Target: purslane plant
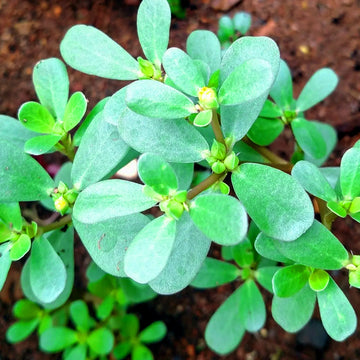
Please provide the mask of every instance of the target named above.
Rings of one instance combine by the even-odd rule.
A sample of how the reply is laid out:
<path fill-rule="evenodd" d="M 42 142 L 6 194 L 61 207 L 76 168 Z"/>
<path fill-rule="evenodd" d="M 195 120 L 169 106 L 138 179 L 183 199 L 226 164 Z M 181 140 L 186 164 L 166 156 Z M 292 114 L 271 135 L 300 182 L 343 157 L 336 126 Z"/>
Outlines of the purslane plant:
<path fill-rule="evenodd" d="M 5 116 L 0 116 L 0 253 L 0 288 L 4 283 L 11 264 L 29 252 L 22 274 L 22 285 L 25 295 L 34 302 L 53 310 L 65 303 L 71 291 L 74 276 L 73 239 L 74 228 L 95 263 L 106 273 L 121 278 L 130 278 L 160 294 L 173 294 L 190 285 L 202 288 L 212 287 L 239 279 L 242 283 L 210 319 L 205 335 L 208 345 L 219 354 L 229 353 L 238 346 L 245 331 L 256 332 L 265 324 L 266 312 L 258 284 L 274 294 L 272 312 L 274 318 L 286 331 L 295 332 L 309 321 L 317 299 L 324 328 L 333 339 L 343 340 L 355 331 L 357 315 L 329 272 L 333 270 L 348 269 L 350 285 L 359 287 L 359 257 L 349 253 L 331 231 L 332 220 L 349 214 L 355 221 L 360 221 L 360 149 L 358 143 L 344 154 L 340 168 L 321 167 L 335 146 L 336 134 L 332 126 L 306 119 L 304 112 L 334 91 L 338 80 L 334 72 L 326 67 L 315 73 L 297 99 L 293 98 L 291 74 L 274 41 L 266 37 L 243 37 L 237 40 L 223 53 L 218 38 L 211 31 L 197 30 L 188 35 L 185 51 L 169 47 L 170 10 L 166 0 L 143 0 L 138 10 L 137 31 L 144 56 L 137 59 L 99 30 L 88 25 L 76 25 L 67 32 L 60 46 L 61 54 L 68 65 L 84 73 L 112 79 L 134 81 L 96 105 L 74 133 L 88 106 L 84 94 L 76 93 L 69 98 L 69 82 L 64 64 L 58 59 L 41 60 L 34 68 L 33 81 L 40 103 L 28 102 L 19 109 L 19 121 Z M 61 151 L 71 162 L 65 163 L 53 180 L 31 155 Z M 289 149 L 287 160 L 266 149 L 280 134 L 285 126 L 289 126 L 294 136 L 294 150 Z M 59 212 L 62 216 L 53 223 L 43 223 L 32 210 L 21 211 L 19 202 L 40 201 L 45 208 Z M 137 159 L 139 182 L 111 178 L 115 173 L 133 159 Z M 224 261 L 207 257 L 212 241 L 221 246 Z M 320 216 L 321 222 L 315 219 L 314 205 Z"/>

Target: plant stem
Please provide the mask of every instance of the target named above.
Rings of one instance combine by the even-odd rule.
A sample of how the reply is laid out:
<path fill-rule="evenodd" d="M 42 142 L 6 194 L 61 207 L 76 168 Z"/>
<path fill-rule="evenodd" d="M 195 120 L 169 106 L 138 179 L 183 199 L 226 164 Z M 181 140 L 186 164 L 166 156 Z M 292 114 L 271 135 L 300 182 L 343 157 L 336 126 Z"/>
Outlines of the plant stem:
<path fill-rule="evenodd" d="M 215 139 L 226 146 L 225 141 L 220 125 L 217 112 L 216 109 L 212 109 L 212 119 L 211 123 L 214 134 L 215 135 Z"/>
<path fill-rule="evenodd" d="M 38 232 L 37 235 L 41 235 L 47 232 L 54 230 L 59 229 L 71 223 L 72 222 L 72 218 L 70 214 L 63 217 L 57 221 L 52 223 L 38 228 Z"/>
<path fill-rule="evenodd" d="M 289 162 L 274 153 L 270 150 L 265 147 L 261 146 L 258 145 L 252 142 L 249 138 L 245 137 L 241 140 L 251 147 L 260 154 L 270 161 L 271 163 L 276 164 L 284 164 L 291 165 Z"/>
<path fill-rule="evenodd" d="M 192 199 L 200 193 L 208 188 L 219 180 L 224 176 L 224 173 L 218 174 L 212 173 L 212 174 L 193 188 L 189 191 L 187 195 L 187 199 L 190 200 Z"/>
<path fill-rule="evenodd" d="M 75 151 L 70 134 L 68 134 L 63 138 L 61 139 L 59 143 L 55 146 L 57 150 L 66 156 L 67 156 L 70 161 L 73 162 L 75 155 Z"/>
<path fill-rule="evenodd" d="M 321 219 L 322 224 L 329 230 L 331 230 L 332 226 L 332 224 L 337 217 L 337 215 L 332 212 L 327 208 L 326 203 L 324 200 L 317 198 L 315 198 L 318 205 Z"/>

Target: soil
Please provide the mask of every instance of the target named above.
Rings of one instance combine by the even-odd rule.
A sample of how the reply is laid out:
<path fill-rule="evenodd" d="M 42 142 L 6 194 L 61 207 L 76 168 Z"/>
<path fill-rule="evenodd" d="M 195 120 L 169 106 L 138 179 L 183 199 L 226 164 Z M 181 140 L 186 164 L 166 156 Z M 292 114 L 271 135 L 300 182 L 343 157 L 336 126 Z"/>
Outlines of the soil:
<path fill-rule="evenodd" d="M 185 2 L 186 18 L 172 20 L 170 45 L 184 48 L 187 35 L 195 29 L 208 29 L 216 32 L 218 19 L 226 12 L 231 15 L 240 10 L 249 12 L 252 16 L 251 35 L 263 35 L 272 37 L 279 45 L 282 57 L 289 63 L 294 81 L 294 93 L 296 97 L 313 72 L 322 67 L 330 67 L 340 76 L 339 86 L 331 96 L 307 113 L 307 117 L 332 124 L 338 132 L 339 142 L 326 164 L 335 166 L 339 164 L 341 156 L 360 136 L 360 0 L 247 0 L 241 1 L 195 0 Z M 140 56 L 135 23 L 138 0 L 76 0 L 33 1 L 29 0 L 0 0 L 0 56 L 2 60 L 0 70 L 0 113 L 16 117 L 17 110 L 22 103 L 36 98 L 31 81 L 32 68 L 38 60 L 50 57 L 60 57 L 59 44 L 67 29 L 73 25 L 80 23 L 96 26 L 122 45 L 134 56 Z M 155 359 L 179 360 L 190 359 L 208 360 L 213 359 L 243 359 L 247 360 L 266 359 L 334 359 L 360 359 L 360 334 L 358 330 L 346 341 L 338 343 L 329 339 L 320 325 L 318 311 L 314 316 L 314 320 L 299 334 L 287 334 L 275 323 L 270 314 L 270 296 L 264 292 L 269 316 L 264 328 L 256 334 L 246 334 L 239 348 L 229 356 L 219 357 L 210 351 L 204 342 L 204 329 L 211 315 L 236 287 L 227 285 L 210 291 L 200 291 L 189 288 L 174 296 L 162 297 L 133 309 L 139 314 L 143 327 L 151 321 L 160 319 L 166 322 L 168 329 L 167 337 L 161 343 L 151 346 Z M 11 304 L 22 296 L 18 280 L 22 264 L 16 263 L 13 267 L 4 289 L 0 294 L 0 360 L 26 359 L 39 360 L 60 358 L 59 356 L 42 354 L 38 349 L 36 337 L 14 346 L 7 344 L 5 340 L 5 330 L 14 320 L 11 314 Z M 71 92 L 82 90 L 89 100 L 89 108 L 93 107 L 98 100 L 113 93 L 125 83 L 95 78 L 69 69 Z M 360 254 L 360 224 L 346 219 L 334 223 L 334 231 L 349 251 Z M 360 297 L 357 289 L 349 289 L 345 274 L 339 272 L 332 275 L 346 293 L 355 310 L 360 311 Z M 84 264 L 90 260 L 79 242 L 76 248 L 77 269 L 81 272 Z M 273 150 L 282 153 L 289 145 L 289 138 L 286 134 L 273 145 Z M 63 159 L 47 157 L 44 163 L 51 166 Z M 212 254 L 219 257 L 218 248 L 213 248 Z M 84 287 L 80 277 L 76 286 Z"/>

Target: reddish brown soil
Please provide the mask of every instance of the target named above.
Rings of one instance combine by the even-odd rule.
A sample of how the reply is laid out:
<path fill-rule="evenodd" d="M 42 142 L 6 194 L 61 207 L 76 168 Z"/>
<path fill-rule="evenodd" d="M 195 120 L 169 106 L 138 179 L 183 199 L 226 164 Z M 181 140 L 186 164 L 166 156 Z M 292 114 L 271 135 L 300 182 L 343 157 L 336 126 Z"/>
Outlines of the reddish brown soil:
<path fill-rule="evenodd" d="M 236 4 L 229 10 L 230 15 L 240 10 L 251 12 L 253 22 L 250 34 L 270 36 L 279 44 L 282 56 L 292 68 L 296 96 L 314 71 L 325 66 L 331 67 L 340 76 L 340 83 L 334 94 L 306 114 L 308 118 L 328 122 L 337 128 L 340 142 L 328 161 L 328 165 L 338 165 L 341 156 L 360 136 L 360 0 L 245 0 L 231 2 Z M 39 59 L 50 57 L 60 57 L 59 44 L 67 29 L 77 23 L 94 25 L 108 34 L 135 56 L 141 55 L 135 33 L 136 6 L 137 0 L 118 1 L 114 0 L 58 0 L 50 1 L 12 0 L 0 0 L 0 56 L 2 60 L 0 70 L 0 113 L 15 116 L 19 107 L 23 102 L 36 99 L 31 80 L 32 67 Z M 197 291 L 189 289 L 170 297 L 161 297 L 145 305 L 138 306 L 134 310 L 138 312 L 144 325 L 153 320 L 162 319 L 168 324 L 168 337 L 161 343 L 152 347 L 156 359 L 197 359 L 201 360 L 220 359 L 207 348 L 204 339 L 204 329 L 211 315 L 233 290 L 232 286 L 224 286 L 212 291 Z M 358 331 L 343 343 L 332 342 L 318 329 L 316 321 L 300 335 L 286 334 L 272 319 L 269 311 L 268 320 L 263 330 L 255 335 L 247 334 L 238 350 L 222 359 L 283 359 L 334 359 L 360 359 L 360 335 Z M 36 337 L 12 347 L 4 341 L 5 330 L 13 320 L 10 304 L 21 296 L 18 277 L 21 265 L 16 263 L 5 288 L 0 295 L 0 360 L 27 359 L 57 359 L 57 355 L 47 356 L 38 351 Z M 173 19 L 170 45 L 184 48 L 187 35 L 193 30 L 200 28 L 216 31 L 218 19 L 223 13 L 211 6 L 226 5 L 230 1 L 202 0 L 187 1 L 187 17 L 183 20 Z M 123 83 L 91 77 L 69 69 L 72 91 L 82 90 L 90 101 L 90 108 L 101 98 L 115 92 Z M 335 232 L 349 250 L 360 254 L 360 225 L 347 219 L 335 222 Z M 348 289 L 346 275 L 339 273 L 334 275 L 337 282 L 346 292 L 355 309 L 360 311 L 360 298 L 358 289 Z M 274 146 L 275 151 L 285 152 L 290 140 L 284 135 Z M 76 251 L 78 269 L 88 260 L 80 244 Z M 78 279 L 78 287 L 85 285 Z"/>

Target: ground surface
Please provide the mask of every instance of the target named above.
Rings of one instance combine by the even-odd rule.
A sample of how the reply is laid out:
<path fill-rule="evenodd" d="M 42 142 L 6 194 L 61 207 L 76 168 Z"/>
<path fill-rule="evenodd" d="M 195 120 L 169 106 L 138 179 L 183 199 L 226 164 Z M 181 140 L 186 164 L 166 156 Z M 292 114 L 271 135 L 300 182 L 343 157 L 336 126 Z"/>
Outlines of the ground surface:
<path fill-rule="evenodd" d="M 241 1 L 193 0 L 187 2 L 186 18 L 182 20 L 173 19 L 170 45 L 184 48 L 187 35 L 198 28 L 216 31 L 218 18 L 223 14 L 219 7 L 232 14 L 242 9 L 251 13 L 254 22 L 249 34 L 270 36 L 278 43 L 282 56 L 291 67 L 295 85 L 295 97 L 314 71 L 322 67 L 330 67 L 340 76 L 340 84 L 331 97 L 307 113 L 307 118 L 331 123 L 338 131 L 339 143 L 329 160 L 328 165 L 339 165 L 339 158 L 360 136 L 360 0 L 354 0 L 272 0 L 247 0 Z M 37 1 L 23 0 L 0 0 L 0 113 L 15 116 L 19 107 L 23 102 L 36 99 L 31 80 L 32 68 L 38 60 L 49 57 L 60 57 L 58 46 L 67 29 L 77 23 L 93 25 L 104 31 L 128 50 L 134 56 L 141 55 L 135 35 L 136 0 L 110 0 L 106 1 L 72 0 Z M 215 290 L 203 292 L 189 289 L 170 297 L 163 297 L 134 309 L 139 312 L 143 325 L 152 320 L 161 319 L 167 323 L 169 331 L 165 341 L 152 347 L 156 359 L 178 360 L 191 359 L 207 360 L 220 358 L 212 353 L 206 346 L 203 337 L 206 324 L 211 315 L 233 290 L 230 286 L 224 286 Z M 288 334 L 275 324 L 270 315 L 262 332 L 253 335 L 247 334 L 238 350 L 223 359 L 335 359 L 360 359 L 360 336 L 359 331 L 343 343 L 337 343 L 328 339 L 315 321 L 299 335 Z M 4 337 L 6 329 L 13 320 L 10 304 L 21 296 L 18 281 L 19 265 L 18 263 L 0 296 L 0 360 L 27 359 L 55 359 L 59 357 L 41 354 L 37 349 L 36 338 L 13 347 L 5 343 Z M 95 78 L 70 70 L 71 92 L 82 90 L 90 101 L 89 109 L 101 98 L 115 92 L 123 83 Z M 349 250 L 360 254 L 360 226 L 349 220 L 335 222 L 334 230 Z M 359 290 L 349 289 L 344 274 L 334 274 L 337 282 L 346 292 L 355 309 L 359 312 L 360 308 Z M 289 141 L 285 136 L 274 145 L 274 149 L 282 153 Z M 79 268 L 87 258 L 79 244 L 76 254 Z M 235 4 L 228 9 L 229 2 Z M 268 300 L 268 311 L 271 304 Z"/>

